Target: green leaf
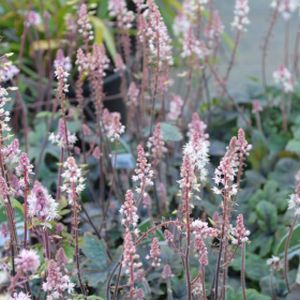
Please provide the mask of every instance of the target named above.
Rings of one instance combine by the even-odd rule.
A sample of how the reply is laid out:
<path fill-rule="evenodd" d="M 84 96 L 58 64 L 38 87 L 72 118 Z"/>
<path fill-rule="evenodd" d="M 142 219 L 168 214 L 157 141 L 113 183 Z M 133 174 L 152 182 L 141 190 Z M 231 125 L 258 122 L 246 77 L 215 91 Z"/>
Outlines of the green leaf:
<path fill-rule="evenodd" d="M 83 238 L 82 244 L 80 248 L 86 257 L 90 259 L 95 265 L 96 266 L 102 270 L 106 269 L 108 265 L 109 260 L 106 251 L 105 246 L 102 240 L 99 240 L 97 237 L 90 234 L 85 234 Z"/>
<path fill-rule="evenodd" d="M 286 146 L 286 150 L 289 151 L 293 152 L 298 153 L 300 152 L 300 140 L 292 139 L 294 140 L 290 140 Z"/>
<path fill-rule="evenodd" d="M 246 293 L 247 300 L 270 300 L 272 299 L 268 296 L 264 295 L 260 293 L 254 289 L 248 289 L 247 288 Z M 243 299 L 242 292 L 241 290 L 238 291 L 232 287 L 229 287 L 228 292 L 227 290 L 227 295 L 226 299 L 229 300 L 241 300 Z"/>
<path fill-rule="evenodd" d="M 256 207 L 256 211 L 258 218 L 258 223 L 262 230 L 266 230 L 270 232 L 271 233 L 275 231 L 277 227 L 278 219 L 277 209 L 276 208 L 273 204 L 264 200 L 260 202 L 259 202 L 257 206 Z"/>
<path fill-rule="evenodd" d="M 146 219 L 138 225 L 138 228 L 141 233 L 143 233 L 147 232 L 147 230 L 151 229 L 153 226 L 153 224 L 150 218 L 148 218 Z M 158 239 L 160 240 L 164 240 L 164 236 L 162 232 L 160 231 L 162 230 L 156 230 L 155 234 Z"/>
<path fill-rule="evenodd" d="M 289 186 L 294 184 L 296 171 L 297 172 L 300 168 L 300 164 L 297 160 L 289 158 L 281 158 L 277 163 L 274 172 L 272 172 L 269 176 L 269 178 L 274 180 L 278 182 L 280 182 L 281 186 Z"/>
<path fill-rule="evenodd" d="M 163 138 L 166 141 L 175 141 L 173 142 L 181 141 L 183 137 L 178 127 L 165 122 L 161 122 L 163 123 L 160 123 L 161 127 L 161 130 Z"/>
<path fill-rule="evenodd" d="M 94 27 L 95 31 L 95 40 L 96 44 L 102 44 L 103 42 L 104 41 L 110 54 L 114 60 L 116 54 L 116 49 L 114 41 L 114 38 L 110 31 L 105 24 L 100 18 L 94 16 L 90 16 L 90 19 Z"/>
<path fill-rule="evenodd" d="M 294 228 L 292 235 L 290 240 L 288 253 L 291 254 L 296 251 L 299 251 L 300 249 L 300 224 L 297 224 Z M 288 235 L 288 231 L 281 239 L 277 246 L 275 250 L 275 255 L 280 256 L 282 256 L 283 255 L 286 242 Z"/>
<path fill-rule="evenodd" d="M 246 265 L 246 277 L 254 281 L 259 281 L 263 276 L 267 276 L 269 273 L 269 269 L 267 265 L 265 260 L 261 258 L 257 255 L 249 253 L 247 253 L 246 256 L 245 267 Z M 235 258 L 231 264 L 231 267 L 236 271 L 241 271 L 241 258 L 240 256 L 236 258 Z"/>

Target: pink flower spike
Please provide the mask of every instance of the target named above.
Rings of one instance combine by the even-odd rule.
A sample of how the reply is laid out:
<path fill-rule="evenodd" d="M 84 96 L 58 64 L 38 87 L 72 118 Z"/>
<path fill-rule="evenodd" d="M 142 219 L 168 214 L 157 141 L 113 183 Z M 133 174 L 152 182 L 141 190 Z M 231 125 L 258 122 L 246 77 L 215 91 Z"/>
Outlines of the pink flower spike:
<path fill-rule="evenodd" d="M 30 300 L 32 299 L 29 295 L 22 292 L 18 292 L 20 293 L 15 293 L 8 299 L 11 300 Z"/>
<path fill-rule="evenodd" d="M 231 22 L 232 27 L 233 27 L 240 31 L 247 31 L 247 30 L 246 26 L 250 24 L 250 22 L 248 18 L 248 15 L 250 10 L 248 2 L 248 0 L 236 0 L 234 10 L 234 19 L 232 23 Z"/>
<path fill-rule="evenodd" d="M 65 57 L 62 49 L 59 49 L 56 54 L 56 59 L 54 61 L 54 66 L 56 70 L 60 65 L 66 72 L 70 72 L 72 67 L 71 62 L 71 61 L 70 57 L 67 56 Z"/>
<path fill-rule="evenodd" d="M 67 146 L 72 147 L 73 147 L 77 140 L 76 135 L 71 133 L 70 131 L 66 129 L 65 123 L 63 119 L 60 119 L 58 123 L 58 127 L 57 132 L 55 135 L 53 132 L 49 135 L 49 141 L 53 144 L 55 144 L 61 148 L 66 148 Z"/>
<path fill-rule="evenodd" d="M 189 157 L 197 172 L 199 174 L 200 182 L 205 182 L 207 175 L 207 171 L 206 167 L 209 161 L 209 148 L 210 144 L 208 140 L 209 136 L 206 132 L 207 125 L 202 121 L 197 113 L 194 113 L 192 117 L 192 121 L 189 125 L 189 129 L 188 134 L 189 138 L 189 142 L 184 146 L 183 153 Z"/>
<path fill-rule="evenodd" d="M 152 240 L 151 245 L 151 247 L 149 255 L 146 256 L 146 260 L 147 259 L 151 262 L 151 266 L 155 267 L 159 267 L 161 263 L 160 254 L 160 248 L 158 239 L 155 236 Z"/>
<path fill-rule="evenodd" d="M 108 138 L 113 142 L 120 139 L 121 134 L 125 132 L 125 127 L 121 122 L 121 117 L 120 113 L 116 112 L 110 112 L 105 108 L 103 111 L 102 116 L 102 120 L 104 128 L 107 138 Z"/>
<path fill-rule="evenodd" d="M 136 281 L 142 277 L 143 277 L 143 273 L 142 264 L 140 261 L 140 258 L 136 250 L 135 243 L 134 245 L 132 234 L 130 231 L 126 229 L 124 236 L 124 244 L 123 257 L 122 264 L 126 274 L 129 276 L 129 283 L 131 287 L 133 287 Z"/>
<path fill-rule="evenodd" d="M 249 241 L 249 240 L 248 236 L 250 235 L 250 231 L 245 229 L 243 216 L 244 215 L 240 214 L 237 216 L 236 223 L 236 227 L 234 228 L 232 228 L 231 232 L 233 237 L 232 239 L 232 243 L 235 245 L 242 246 L 240 245 L 244 244 Z"/>
<path fill-rule="evenodd" d="M 294 92 L 294 80 L 291 73 L 284 65 L 280 65 L 278 68 L 278 69 L 273 72 L 273 77 L 275 84 L 281 88 L 284 93 L 290 93 Z"/>
<path fill-rule="evenodd" d="M 172 278 L 173 276 L 174 278 L 174 275 L 169 264 L 165 264 L 163 268 L 162 274 L 162 278 L 166 280 L 168 280 Z"/>
<path fill-rule="evenodd" d="M 137 148 L 137 160 L 136 167 L 134 171 L 135 174 L 131 177 L 133 181 L 138 183 L 138 187 L 136 188 L 136 192 L 140 194 L 141 193 L 145 193 L 146 188 L 153 185 L 153 181 L 152 180 L 154 175 L 152 170 L 151 165 L 148 161 L 145 154 L 144 149 L 142 145 L 138 145 Z"/>
<path fill-rule="evenodd" d="M 132 81 L 128 89 L 128 96 L 130 101 L 130 105 L 133 105 L 135 108 L 138 104 L 138 100 L 139 92 L 140 92 L 135 83 L 133 82 Z"/>
<path fill-rule="evenodd" d="M 288 209 L 292 210 L 295 216 L 299 216 L 300 214 L 300 171 L 298 171 L 295 176 L 295 189 L 293 195 L 292 193 L 288 202 Z"/>
<path fill-rule="evenodd" d="M 25 187 L 26 183 L 28 185 L 30 181 L 30 175 L 33 175 L 33 167 L 31 163 L 30 165 L 30 161 L 27 154 L 26 153 L 22 153 L 19 158 L 19 163 L 17 167 L 16 168 L 16 173 L 17 175 L 20 179 L 20 183 L 21 187 Z"/>
<path fill-rule="evenodd" d="M 67 158 L 63 165 L 64 167 L 64 172 L 62 173 L 62 177 L 64 180 L 62 188 L 62 191 L 66 193 L 67 194 L 70 205 L 74 205 L 75 198 L 84 190 L 85 186 L 84 182 L 85 180 L 82 175 L 82 171 L 81 170 L 78 166 L 76 162 L 74 157 L 71 156 Z"/>
<path fill-rule="evenodd" d="M 132 23 L 134 19 L 134 15 L 132 11 L 127 10 L 127 5 L 125 0 L 110 0 L 109 3 L 108 8 L 110 16 L 116 18 L 117 24 L 116 24 L 118 28 L 125 29 L 129 29 L 132 27 Z"/>
<path fill-rule="evenodd" d="M 47 277 L 45 282 L 44 282 L 42 287 L 44 291 L 48 293 L 48 298 L 50 295 L 51 299 L 59 299 L 63 297 L 65 293 L 72 294 L 75 286 L 71 281 L 68 275 L 63 275 L 63 274 L 60 267 L 59 266 L 56 261 L 52 260 L 50 260 L 49 262 L 48 260 Z"/>
<path fill-rule="evenodd" d="M 150 154 L 152 159 L 153 159 L 153 165 L 156 166 L 158 165 L 161 159 L 163 159 L 164 155 L 167 151 L 167 149 L 164 142 L 160 127 L 160 123 L 158 123 L 155 127 L 153 133 L 153 135 L 148 139 L 147 146 L 149 149 Z"/>
<path fill-rule="evenodd" d="M 126 228 L 130 228 L 131 226 L 134 228 L 136 228 L 137 224 L 139 218 L 137 214 L 137 208 L 135 205 L 133 196 L 133 192 L 130 190 L 129 189 L 126 193 L 125 197 L 125 201 L 123 205 L 121 207 L 120 211 L 122 218 L 122 223 Z"/>
<path fill-rule="evenodd" d="M 93 40 L 94 35 L 92 27 L 89 21 L 88 13 L 88 9 L 86 4 L 84 3 L 80 5 L 78 12 L 78 18 L 77 23 L 79 28 L 78 31 L 82 36 L 84 39 L 85 40 L 89 41 Z"/>
<path fill-rule="evenodd" d="M 183 105 L 183 101 L 180 96 L 176 95 L 173 95 L 170 104 L 169 113 L 167 114 L 167 118 L 170 120 L 175 121 L 177 120 L 181 113 L 181 109 Z"/>
<path fill-rule="evenodd" d="M 252 103 L 252 113 L 258 113 L 262 111 L 263 109 L 259 100 L 253 100 Z"/>
<path fill-rule="evenodd" d="M 29 211 L 29 215 L 38 219 L 43 222 L 55 220 L 58 216 L 57 209 L 58 209 L 58 205 L 49 193 L 46 188 L 42 186 L 41 182 L 36 181 L 32 190 L 28 198 Z M 49 224 L 45 223 L 44 222 L 45 226 L 50 226 Z"/>
<path fill-rule="evenodd" d="M 9 194 L 9 190 L 5 179 L 1 176 L 0 177 L 0 195 L 3 201 L 5 202 L 7 201 L 7 197 Z"/>
<path fill-rule="evenodd" d="M 23 273 L 23 274 L 31 272 L 32 273 L 34 273 L 38 268 L 40 264 L 40 260 L 38 255 L 36 251 L 34 250 L 30 250 L 22 249 L 16 260 L 17 271 Z"/>

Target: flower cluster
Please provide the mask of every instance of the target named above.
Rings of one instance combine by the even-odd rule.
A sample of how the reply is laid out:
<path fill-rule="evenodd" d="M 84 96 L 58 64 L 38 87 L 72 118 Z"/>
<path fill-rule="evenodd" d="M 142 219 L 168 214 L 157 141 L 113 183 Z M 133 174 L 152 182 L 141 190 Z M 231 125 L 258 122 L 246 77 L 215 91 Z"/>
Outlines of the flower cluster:
<path fill-rule="evenodd" d="M 196 169 L 199 174 L 201 182 L 205 181 L 207 176 L 207 172 L 206 167 L 208 163 L 209 159 L 209 146 L 210 144 L 208 140 L 208 134 L 204 131 L 206 131 L 207 125 L 202 121 L 197 113 L 194 113 L 192 117 L 192 121 L 189 125 L 189 132 L 188 130 L 189 141 L 184 148 L 183 153 L 189 157 Z"/>
<path fill-rule="evenodd" d="M 290 93 L 294 91 L 294 80 L 291 73 L 284 65 L 280 65 L 277 70 L 276 69 L 273 73 L 273 77 L 275 84 L 279 86 L 285 93 Z"/>
<path fill-rule="evenodd" d="M 200 265 L 206 266 L 208 263 L 208 254 L 207 247 L 204 241 L 204 239 L 216 237 L 218 234 L 218 230 L 214 228 L 210 228 L 207 223 L 200 220 L 194 220 L 191 225 L 191 229 L 195 236 L 194 243 L 195 249 L 197 253 L 199 260 Z"/>
<path fill-rule="evenodd" d="M 195 174 L 195 168 L 192 159 L 186 154 L 184 154 L 180 172 L 181 179 L 179 181 L 180 188 L 181 202 L 181 211 L 183 215 L 189 212 L 190 210 L 190 198 L 193 192 L 194 191 L 198 190 L 198 187 L 197 178 Z"/>
<path fill-rule="evenodd" d="M 151 157 L 153 161 L 153 165 L 155 166 L 159 164 L 159 162 L 163 157 L 165 152 L 167 152 L 167 149 L 165 145 L 161 131 L 160 123 L 157 123 L 157 124 L 154 129 L 153 134 L 151 137 L 149 137 L 147 144 Z"/>
<path fill-rule="evenodd" d="M 138 144 L 137 149 L 137 162 L 136 167 L 134 171 L 135 174 L 132 176 L 132 180 L 139 183 L 139 185 L 136 189 L 137 193 L 142 194 L 144 194 L 147 187 L 153 185 L 153 180 L 152 182 L 153 176 L 153 171 L 150 163 L 148 163 L 144 150 L 143 146 Z"/>
<path fill-rule="evenodd" d="M 161 263 L 160 252 L 160 248 L 158 239 L 156 237 L 152 239 L 150 253 L 146 257 L 150 262 L 151 260 L 151 266 L 155 267 L 159 267 Z"/>
<path fill-rule="evenodd" d="M 93 40 L 94 35 L 93 31 L 92 26 L 89 21 L 87 5 L 83 3 L 83 4 L 80 5 L 78 13 L 78 18 L 77 23 L 79 28 L 78 31 L 82 36 L 85 40 Z"/>
<path fill-rule="evenodd" d="M 96 109 L 96 114 L 100 121 L 102 110 L 103 87 L 103 80 L 105 75 L 106 75 L 105 71 L 109 65 L 109 60 L 105 53 L 105 49 L 102 44 L 102 46 L 94 44 L 92 55 L 88 56 L 89 61 L 90 83 L 91 81 L 92 94 Z"/>
<path fill-rule="evenodd" d="M 109 13 L 111 17 L 115 17 L 117 22 L 117 27 L 123 29 L 129 29 L 132 27 L 132 23 L 134 19 L 134 15 L 133 12 L 128 10 L 127 8 L 126 1 L 124 0 L 110 0 L 109 3 L 108 7 Z"/>
<path fill-rule="evenodd" d="M 253 100 L 252 103 L 252 112 L 254 113 L 258 113 L 262 111 L 263 109 L 261 104 L 259 100 Z"/>
<path fill-rule="evenodd" d="M 206 26 L 204 30 L 205 36 L 210 40 L 212 40 L 219 39 L 222 34 L 224 31 L 224 26 L 222 22 L 221 18 L 218 11 L 216 10 L 214 10 L 211 15 L 207 25 Z"/>
<path fill-rule="evenodd" d="M 298 171 L 295 177 L 295 182 L 296 180 L 295 187 L 295 192 L 292 194 L 291 195 L 288 203 L 288 207 L 289 209 L 294 211 L 295 216 L 296 216 L 300 215 L 300 171 Z"/>
<path fill-rule="evenodd" d="M 105 52 L 105 49 L 103 45 L 102 46 L 98 45 L 94 44 L 96 45 L 93 45 L 93 51 L 92 55 L 88 57 L 89 61 L 89 67 L 91 71 L 94 71 L 98 73 L 100 75 L 99 76 L 103 77 L 106 75 L 105 71 L 109 66 L 109 60 Z"/>
<path fill-rule="evenodd" d="M 279 257 L 273 255 L 272 258 L 267 259 L 267 262 L 266 262 L 269 267 L 274 271 L 278 271 L 282 269 L 283 268 L 283 264 Z"/>
<path fill-rule="evenodd" d="M 153 0 L 147 0 L 147 8 L 143 13 L 145 20 L 146 24 L 144 27 L 144 32 L 140 33 L 141 39 L 145 35 L 148 46 L 150 53 L 151 63 L 157 63 L 161 65 L 165 63 L 168 65 L 173 65 L 172 53 L 171 40 L 168 34 L 168 31 L 157 6 Z"/>
<path fill-rule="evenodd" d="M 133 82 L 132 81 L 128 89 L 128 96 L 130 100 L 130 106 L 137 106 L 138 104 L 138 100 L 139 92 L 140 92 L 135 83 Z"/>
<path fill-rule="evenodd" d="M 204 41 L 201 41 L 196 38 L 191 27 L 190 27 L 188 31 L 183 35 L 183 39 L 182 46 L 183 46 L 181 56 L 184 58 L 194 57 L 200 60 L 202 60 L 206 58 L 210 54 L 210 50 L 207 47 Z"/>
<path fill-rule="evenodd" d="M 42 22 L 41 15 L 36 12 L 32 10 L 31 10 L 27 12 L 25 16 L 25 26 L 28 27 L 35 26 L 39 26 Z"/>
<path fill-rule="evenodd" d="M 13 79 L 20 71 L 14 64 L 5 57 L 4 56 L 2 60 L 1 58 L 0 67 L 0 82 L 5 82 Z"/>
<path fill-rule="evenodd" d="M 291 16 L 300 6 L 299 0 L 282 0 L 284 1 L 277 0 L 273 0 L 271 4 L 271 7 L 275 9 L 278 9 L 278 11 L 282 16 L 284 20 L 288 20 L 292 17 Z"/>
<path fill-rule="evenodd" d="M 57 64 L 55 69 L 54 74 L 58 82 L 57 92 L 60 98 L 63 93 L 65 94 L 68 93 L 69 89 L 69 84 L 67 83 L 68 81 L 69 73 L 63 68 L 65 67 L 59 64 Z"/>
<path fill-rule="evenodd" d="M 70 57 L 66 56 L 65 57 L 62 49 L 60 49 L 57 51 L 56 58 L 54 61 L 54 68 L 57 69 L 60 65 L 66 72 L 70 72 L 72 67 L 71 61 Z"/>
<path fill-rule="evenodd" d="M 19 272 L 23 274 L 30 273 L 34 273 L 38 268 L 40 264 L 40 260 L 38 255 L 36 251 L 32 250 L 22 249 L 19 254 L 15 261 L 16 263 L 18 273 Z"/>
<path fill-rule="evenodd" d="M 201 11 L 205 9 L 205 6 L 208 2 L 208 0 L 185 0 L 183 4 L 183 11 L 187 18 L 188 19 L 192 22 L 195 22 L 197 18 Z"/>
<path fill-rule="evenodd" d="M 181 114 L 181 110 L 183 105 L 183 101 L 180 96 L 176 95 L 173 95 L 171 100 L 170 102 L 170 106 L 169 111 L 167 115 L 167 119 L 171 120 L 176 121 Z"/>
<path fill-rule="evenodd" d="M 249 240 L 248 236 L 250 235 L 250 231 L 245 229 L 243 216 L 244 215 L 240 214 L 237 216 L 236 223 L 236 227 L 231 229 L 232 239 L 232 243 L 235 245 L 241 246 L 242 245 L 249 241 Z"/>
<path fill-rule="evenodd" d="M 240 164 L 242 160 L 249 155 L 251 148 L 252 150 L 252 145 L 248 143 L 248 142 L 245 137 L 245 133 L 243 129 L 240 128 L 238 131 L 236 147 L 240 157 Z"/>
<path fill-rule="evenodd" d="M 7 89 L 0 87 L 0 122 L 1 126 L 2 134 L 6 132 L 10 132 L 10 128 L 8 123 L 10 120 L 10 114 L 5 108 L 6 103 L 10 101 L 11 99 L 8 95 Z"/>
<path fill-rule="evenodd" d="M 79 72 L 82 73 L 86 72 L 89 68 L 89 60 L 88 56 L 86 56 L 81 48 L 80 47 L 77 51 L 76 59 L 75 63 L 77 67 Z"/>
<path fill-rule="evenodd" d="M 134 285 L 134 281 L 135 282 L 143 277 L 143 273 L 142 264 L 140 261 L 140 256 L 137 254 L 136 247 L 133 241 L 132 234 L 129 230 L 125 230 L 124 241 L 124 245 L 123 256 L 122 265 L 125 271 L 125 272 L 129 277 L 130 285 Z"/>
<path fill-rule="evenodd" d="M 187 191 L 192 192 L 192 190 L 198 190 L 197 177 L 196 179 L 195 171 L 195 167 L 193 161 L 189 155 L 185 154 L 184 153 L 183 160 L 180 172 L 181 179 L 179 182 L 182 192 L 186 190 Z"/>
<path fill-rule="evenodd" d="M 25 153 L 21 153 L 18 164 L 16 168 L 16 173 L 18 177 L 19 175 L 19 183 L 21 187 L 24 187 L 28 185 L 30 181 L 30 175 L 34 174 L 33 171 L 33 165 L 31 164 L 27 154 Z"/>
<path fill-rule="evenodd" d="M 10 164 L 18 162 L 20 153 L 21 152 L 19 146 L 19 141 L 18 139 L 14 139 L 11 143 L 6 146 L 4 146 L 1 150 L 2 153 L 5 161 L 8 164 Z"/>
<path fill-rule="evenodd" d="M 29 294 L 26 294 L 22 292 L 18 292 L 20 293 L 15 293 L 8 299 L 11 300 L 31 300 L 31 296 L 30 298 Z"/>
<path fill-rule="evenodd" d="M 71 147 L 76 143 L 77 139 L 75 134 L 71 134 L 67 128 L 66 129 L 65 123 L 63 119 L 60 119 L 58 123 L 58 129 L 56 134 L 53 133 L 53 132 L 49 135 L 49 139 L 53 144 L 57 144 L 58 146 L 62 148 Z"/>
<path fill-rule="evenodd" d="M 105 108 L 102 113 L 102 121 L 106 136 L 109 139 L 113 142 L 120 139 L 121 134 L 125 132 L 125 127 L 120 121 L 121 117 L 120 113 L 116 112 L 110 112 Z"/>
<path fill-rule="evenodd" d="M 84 189 L 85 185 L 84 184 L 84 179 L 82 176 L 82 172 L 80 168 L 78 166 L 76 162 L 74 157 L 71 156 L 63 163 L 64 171 L 62 174 L 62 178 L 64 179 L 63 187 L 62 185 L 62 191 L 67 193 L 70 204 L 73 205 L 73 202 L 76 197 L 76 194 L 80 194 Z"/>
<path fill-rule="evenodd" d="M 33 188 L 28 198 L 29 210 L 29 215 L 38 219 L 43 222 L 47 221 L 51 221 L 57 218 L 58 216 L 57 212 L 58 206 L 58 205 L 52 197 L 48 192 L 46 188 L 42 186 L 43 185 L 39 182 L 37 180 L 34 184 Z"/>
<path fill-rule="evenodd" d="M 215 171 L 215 175 L 214 179 L 216 186 L 213 190 L 217 194 L 222 194 L 224 191 L 229 197 L 236 194 L 238 190 L 238 185 L 234 182 L 240 170 L 242 169 L 244 157 L 249 153 L 251 147 L 245 139 L 243 130 L 239 130 L 238 138 L 234 136 L 231 140 L 226 152 L 219 165 Z M 221 188 L 218 187 L 221 185 Z"/>
<path fill-rule="evenodd" d="M 125 201 L 123 205 L 121 206 L 120 211 L 122 218 L 122 223 L 126 228 L 130 228 L 131 226 L 134 228 L 136 228 L 137 224 L 139 218 L 137 214 L 137 208 L 135 205 L 133 196 L 133 192 L 130 190 L 129 189 L 126 193 L 125 197 Z"/>
<path fill-rule="evenodd" d="M 5 179 L 4 180 L 3 176 L 0 176 L 0 194 L 1 198 L 5 203 L 7 200 L 7 198 L 9 194 L 9 190 Z"/>
<path fill-rule="evenodd" d="M 71 281 L 68 275 L 63 275 L 61 269 L 58 264 L 55 260 L 48 260 L 47 276 L 46 280 L 43 284 L 43 290 L 48 293 L 47 300 L 51 300 L 60 299 L 64 296 L 65 293 L 70 294 L 72 294 L 75 286 Z"/>
<path fill-rule="evenodd" d="M 249 10 L 250 10 L 249 7 L 248 0 L 236 0 L 235 4 L 234 13 L 234 19 L 231 25 L 235 28 L 240 31 L 247 31 L 246 26 L 250 24 L 250 22 L 248 18 Z"/>
<path fill-rule="evenodd" d="M 173 276 L 174 278 L 174 275 L 171 268 L 169 264 L 165 264 L 163 268 L 162 274 L 162 278 L 166 280 L 168 280 L 172 278 Z"/>

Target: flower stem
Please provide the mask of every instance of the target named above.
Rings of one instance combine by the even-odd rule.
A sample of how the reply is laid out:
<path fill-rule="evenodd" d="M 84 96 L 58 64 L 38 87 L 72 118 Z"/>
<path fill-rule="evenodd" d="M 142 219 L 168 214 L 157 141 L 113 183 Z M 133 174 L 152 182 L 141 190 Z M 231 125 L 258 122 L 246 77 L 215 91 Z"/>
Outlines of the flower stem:
<path fill-rule="evenodd" d="M 244 242 L 241 247 L 242 264 L 241 267 L 241 284 L 242 290 L 243 300 L 246 300 L 246 289 L 245 272 L 245 258 L 246 246 Z"/>

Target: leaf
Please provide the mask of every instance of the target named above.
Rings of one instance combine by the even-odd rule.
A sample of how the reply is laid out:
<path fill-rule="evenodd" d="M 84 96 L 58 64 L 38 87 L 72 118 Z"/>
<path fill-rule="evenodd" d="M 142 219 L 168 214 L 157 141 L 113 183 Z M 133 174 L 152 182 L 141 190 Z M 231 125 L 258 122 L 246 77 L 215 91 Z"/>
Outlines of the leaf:
<path fill-rule="evenodd" d="M 254 281 L 259 281 L 261 277 L 266 276 L 269 274 L 269 269 L 267 265 L 265 260 L 254 254 L 248 253 L 246 256 L 246 262 L 245 260 L 246 270 L 246 277 Z M 235 258 L 231 264 L 230 266 L 236 271 L 241 271 L 241 258 L 240 256 L 236 258 Z"/>
<path fill-rule="evenodd" d="M 258 222 L 262 230 L 267 230 L 271 233 L 275 231 L 277 227 L 278 219 L 277 210 L 275 206 L 273 204 L 264 200 L 260 202 L 259 202 L 257 206 L 256 207 L 256 211 L 258 218 Z"/>
<path fill-rule="evenodd" d="M 113 36 L 102 20 L 99 18 L 94 16 L 90 16 L 90 19 L 94 26 L 95 30 L 95 40 L 96 44 L 102 44 L 103 42 L 104 41 L 110 54 L 113 58 L 114 59 L 116 55 L 116 49 Z"/>
<path fill-rule="evenodd" d="M 292 139 L 294 140 L 290 140 L 286 146 L 286 150 L 289 151 L 297 153 L 300 153 L 300 140 Z"/>
<path fill-rule="evenodd" d="M 281 158 L 277 163 L 274 172 L 272 172 L 269 176 L 269 178 L 274 180 L 278 182 L 280 182 L 281 186 L 289 186 L 294 184 L 294 180 L 296 172 L 300 169 L 300 164 L 297 160 L 289 158 Z"/>
<path fill-rule="evenodd" d="M 103 284 L 107 279 L 108 274 L 110 270 L 110 266 L 108 258 L 105 247 L 102 241 L 96 237 L 90 234 L 85 234 L 82 241 L 81 247 L 80 247 L 85 256 L 89 259 L 83 263 L 83 274 L 84 278 L 88 281 L 89 286 L 94 287 L 99 287 L 99 284 Z"/>
<path fill-rule="evenodd" d="M 254 289 L 247 289 L 246 292 L 247 300 L 271 300 L 271 297 L 270 297 L 266 295 L 261 294 L 257 291 Z"/>
<path fill-rule="evenodd" d="M 151 229 L 153 226 L 153 224 L 150 218 L 148 218 L 142 222 L 138 225 L 138 228 L 141 233 L 143 233 L 147 232 L 147 230 Z M 164 240 L 164 236 L 162 232 L 160 231 L 162 230 L 156 230 L 156 234 L 155 234 L 158 239 L 160 240 Z"/>
<path fill-rule="evenodd" d="M 99 269 L 104 270 L 108 267 L 108 263 L 109 261 L 103 241 L 98 239 L 98 238 L 90 234 L 85 234 L 83 238 L 82 244 L 80 248 L 86 257 L 90 259 Z"/>
<path fill-rule="evenodd" d="M 161 130 L 163 138 L 166 141 L 172 141 L 176 142 L 181 141 L 183 137 L 178 127 L 165 122 L 161 122 L 163 123 L 160 123 L 161 127 Z"/>
<path fill-rule="evenodd" d="M 289 250 L 288 252 L 290 253 L 296 250 L 300 250 L 300 224 L 297 224 L 294 228 L 289 244 Z M 279 256 L 282 255 L 283 255 L 286 242 L 288 235 L 288 231 L 281 239 L 277 246 L 275 250 L 275 255 Z"/>
<path fill-rule="evenodd" d="M 268 296 L 260 293 L 254 289 L 248 289 L 247 288 L 246 293 L 247 300 L 270 300 L 272 299 Z M 243 300 L 242 291 L 240 290 L 238 291 L 232 287 L 229 287 L 227 292 L 227 296 L 226 299 L 229 300 Z"/>

